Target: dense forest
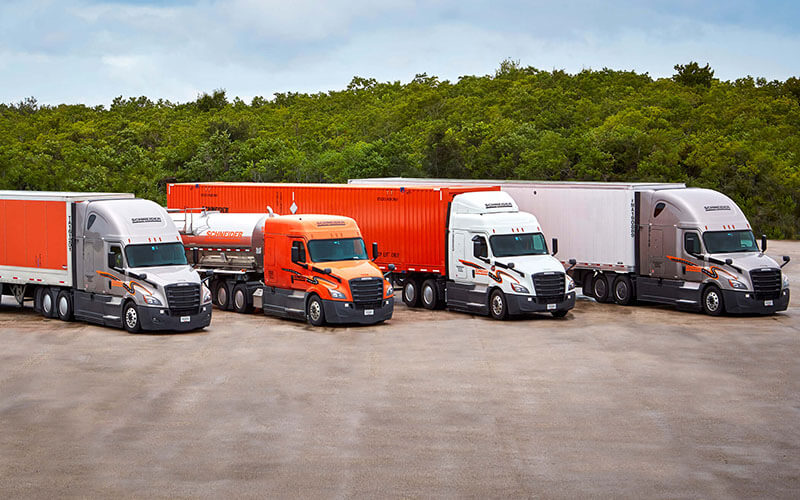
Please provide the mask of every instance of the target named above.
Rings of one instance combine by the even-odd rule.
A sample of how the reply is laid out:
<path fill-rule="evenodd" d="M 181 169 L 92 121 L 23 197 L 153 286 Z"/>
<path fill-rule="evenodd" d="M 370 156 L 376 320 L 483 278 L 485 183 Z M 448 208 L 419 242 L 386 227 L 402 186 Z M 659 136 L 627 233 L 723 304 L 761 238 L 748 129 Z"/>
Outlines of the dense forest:
<path fill-rule="evenodd" d="M 218 90 L 183 104 L 145 98 L 116 98 L 109 107 L 77 105 L 39 106 L 33 97 L 14 104 L 0 104 L 0 189 L 126 191 L 164 203 L 167 182 L 184 181 L 340 182 L 356 177 L 399 176 L 506 179 L 628 181 L 674 181 L 721 190 L 740 204 L 757 230 L 776 238 L 800 238 L 800 80 L 770 81 L 746 77 L 731 81 L 718 81 L 709 65 L 676 65 L 673 78 L 652 79 L 649 75 L 605 69 L 574 74 L 523 67 L 513 61 L 503 61 L 494 75 L 461 77 L 456 83 L 421 74 L 406 84 L 355 77 L 344 90 L 313 94 L 279 93 L 271 99 L 256 97 L 249 104 Z"/>

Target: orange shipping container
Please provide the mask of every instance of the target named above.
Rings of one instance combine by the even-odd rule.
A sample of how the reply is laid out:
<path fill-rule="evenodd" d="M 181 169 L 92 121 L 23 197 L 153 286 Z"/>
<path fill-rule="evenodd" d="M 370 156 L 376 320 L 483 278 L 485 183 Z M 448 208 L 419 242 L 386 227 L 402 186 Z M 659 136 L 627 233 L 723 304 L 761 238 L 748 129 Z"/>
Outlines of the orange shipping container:
<path fill-rule="evenodd" d="M 499 187 L 460 186 L 440 187 L 415 185 L 410 187 L 361 186 L 342 184 L 274 184 L 246 183 L 186 183 L 168 185 L 167 196 L 168 209 L 205 209 L 237 213 L 267 212 L 269 206 L 276 214 L 323 214 L 347 216 L 356 220 L 367 244 L 378 242 L 380 255 L 376 262 L 383 269 L 393 263 L 399 272 L 406 271 L 445 274 L 447 219 L 450 202 L 457 194 L 479 191 L 499 191 Z"/>

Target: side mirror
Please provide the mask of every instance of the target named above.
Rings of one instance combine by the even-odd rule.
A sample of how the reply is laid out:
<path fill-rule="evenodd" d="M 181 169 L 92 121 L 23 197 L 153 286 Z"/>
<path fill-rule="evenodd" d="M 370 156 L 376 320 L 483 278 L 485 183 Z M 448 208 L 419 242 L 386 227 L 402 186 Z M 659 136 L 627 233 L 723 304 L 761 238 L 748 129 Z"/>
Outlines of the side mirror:
<path fill-rule="evenodd" d="M 790 257 L 786 255 L 785 255 L 782 257 L 783 263 L 780 267 L 782 268 L 784 266 L 789 263 L 790 259 Z"/>
<path fill-rule="evenodd" d="M 515 265 L 513 262 L 509 262 L 507 265 L 508 268 L 510 269 L 514 269 Z"/>
<path fill-rule="evenodd" d="M 323 273 L 328 275 L 331 274 L 332 271 L 331 268 L 324 268 L 323 271 Z"/>
<path fill-rule="evenodd" d="M 372 245 L 372 250 L 373 260 L 377 260 L 378 256 L 379 256 L 378 249 L 378 244 L 377 242 L 373 242 Z"/>
<path fill-rule="evenodd" d="M 300 262 L 300 257 L 299 248 L 295 246 L 291 246 L 291 262 L 296 263 Z"/>
<path fill-rule="evenodd" d="M 473 256 L 480 258 L 484 258 L 488 256 L 488 249 L 486 248 L 485 241 L 482 237 L 476 235 L 472 238 L 473 246 Z"/>
<path fill-rule="evenodd" d="M 139 279 L 143 280 L 147 280 L 147 275 L 146 273 L 142 273 L 138 275 Z"/>
<path fill-rule="evenodd" d="M 568 262 L 571 265 L 576 265 L 577 263 L 576 259 L 572 258 L 573 259 L 569 259 Z"/>
<path fill-rule="evenodd" d="M 766 252 L 767 246 L 767 239 L 766 235 L 762 234 L 761 241 L 761 246 L 762 252 Z"/>
<path fill-rule="evenodd" d="M 108 252 L 107 257 L 107 267 L 110 269 L 114 269 L 117 267 L 116 264 L 116 254 L 113 252 Z"/>
<path fill-rule="evenodd" d="M 387 268 L 388 268 L 389 271 L 394 271 L 396 268 L 397 267 L 393 264 L 389 264 Z"/>
<path fill-rule="evenodd" d="M 727 265 L 731 265 L 733 262 L 733 260 L 731 258 L 727 258 L 726 257 L 725 262 Z"/>
<path fill-rule="evenodd" d="M 558 240 L 557 238 L 553 238 L 552 241 L 552 255 L 555 256 L 558 252 Z"/>

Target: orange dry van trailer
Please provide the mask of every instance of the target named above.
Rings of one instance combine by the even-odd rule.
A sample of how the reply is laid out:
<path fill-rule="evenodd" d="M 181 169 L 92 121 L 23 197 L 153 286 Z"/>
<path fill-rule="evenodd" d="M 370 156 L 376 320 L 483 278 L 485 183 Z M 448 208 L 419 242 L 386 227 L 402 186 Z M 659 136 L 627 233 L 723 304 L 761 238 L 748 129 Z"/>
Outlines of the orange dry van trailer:
<path fill-rule="evenodd" d="M 173 211 L 171 217 L 178 227 L 185 245 L 187 258 L 199 273 L 209 276 L 214 301 L 218 307 L 244 313 L 260 307 L 265 314 L 298 319 L 307 319 L 314 327 L 326 323 L 376 324 L 391 319 L 394 304 L 393 289 L 376 265 L 369 259 L 364 241 L 354 220 L 346 217 L 321 215 L 298 215 L 276 216 L 268 214 Z"/>
<path fill-rule="evenodd" d="M 298 214 L 334 214 L 355 219 L 366 241 L 377 242 L 379 249 L 376 262 L 381 269 L 389 271 L 393 283 L 403 288 L 402 299 L 410 307 L 421 306 L 431 309 L 446 306 L 452 309 L 491 315 L 500 320 L 511 314 L 534 312 L 549 312 L 561 318 L 575 305 L 574 284 L 561 263 L 550 255 L 538 222 L 533 215 L 519 211 L 514 201 L 496 186 L 368 186 L 313 184 L 200 183 L 168 185 L 167 202 L 170 209 L 196 210 L 203 209 L 234 213 L 267 212 Z"/>

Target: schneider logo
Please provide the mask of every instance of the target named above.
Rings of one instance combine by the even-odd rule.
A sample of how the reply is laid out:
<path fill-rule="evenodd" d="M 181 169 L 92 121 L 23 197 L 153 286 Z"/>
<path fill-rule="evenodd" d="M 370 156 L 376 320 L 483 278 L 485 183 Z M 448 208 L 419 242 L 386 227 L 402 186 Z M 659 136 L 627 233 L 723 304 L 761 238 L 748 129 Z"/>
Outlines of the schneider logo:
<path fill-rule="evenodd" d="M 159 217 L 140 217 L 136 218 L 132 218 L 131 220 L 133 224 L 144 223 L 159 223 L 163 220 Z"/>
<path fill-rule="evenodd" d="M 487 209 L 500 208 L 511 208 L 514 206 L 509 202 L 503 202 L 501 203 L 489 203 L 485 204 L 485 208 Z"/>
<path fill-rule="evenodd" d="M 237 238 L 243 238 L 243 231 L 207 231 L 206 235 L 210 237 L 214 237 L 226 239 Z"/>
<path fill-rule="evenodd" d="M 726 211 L 724 210 L 730 211 L 731 207 L 727 205 L 714 205 L 712 206 L 706 206 L 704 207 L 705 211 Z"/>
<path fill-rule="evenodd" d="M 319 227 L 342 226 L 344 226 L 347 224 L 343 221 L 321 221 L 316 223 L 316 226 Z"/>

